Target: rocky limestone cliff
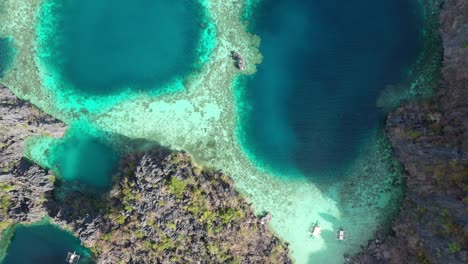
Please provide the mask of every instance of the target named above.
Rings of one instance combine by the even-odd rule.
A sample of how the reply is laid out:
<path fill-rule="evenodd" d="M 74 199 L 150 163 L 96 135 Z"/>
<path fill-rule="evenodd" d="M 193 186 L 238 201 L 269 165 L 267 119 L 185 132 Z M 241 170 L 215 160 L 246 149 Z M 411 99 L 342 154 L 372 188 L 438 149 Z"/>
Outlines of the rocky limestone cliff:
<path fill-rule="evenodd" d="M 29 222 L 39 220 L 44 217 L 47 213 L 43 203 L 48 192 L 53 189 L 53 181 L 54 177 L 45 170 L 33 164 L 22 158 L 24 147 L 24 141 L 28 136 L 39 135 L 47 135 L 56 137 L 60 137 L 64 134 L 65 128 L 64 124 L 42 113 L 37 109 L 27 103 L 17 99 L 7 88 L 0 86 L 0 198 L 1 202 L 0 207 L 0 230 L 4 228 L 10 223 L 21 221 Z"/>
<path fill-rule="evenodd" d="M 442 73 L 443 80 L 433 100 L 422 102 L 408 102 L 387 117 L 386 131 L 397 157 L 403 164 L 406 170 L 407 193 L 400 215 L 393 225 L 393 234 L 389 236 L 379 235 L 377 239 L 369 242 L 367 250 L 355 258 L 353 263 L 467 263 L 468 259 L 468 92 L 468 0 L 448 0 L 444 3 L 440 18 L 440 33 L 443 42 L 444 54 Z"/>
<path fill-rule="evenodd" d="M 96 254 L 99 263 L 224 263 L 228 262 L 241 263 L 291 263 L 286 246 L 268 230 L 267 225 L 261 223 L 261 219 L 255 216 L 249 205 L 244 201 L 234 189 L 230 178 L 219 172 L 204 170 L 193 163 L 186 153 L 172 153 L 162 149 L 138 154 L 133 154 L 122 159 L 120 174 L 115 176 L 121 180 L 106 197 L 96 197 L 77 192 L 68 193 L 61 201 L 49 201 L 47 207 L 55 222 L 71 227 Z"/>

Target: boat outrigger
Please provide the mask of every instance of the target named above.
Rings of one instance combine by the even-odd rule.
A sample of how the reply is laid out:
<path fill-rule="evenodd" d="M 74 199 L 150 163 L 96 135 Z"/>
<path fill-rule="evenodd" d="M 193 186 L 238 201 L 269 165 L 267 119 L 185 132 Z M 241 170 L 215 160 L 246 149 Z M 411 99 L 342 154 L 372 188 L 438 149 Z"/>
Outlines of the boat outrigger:
<path fill-rule="evenodd" d="M 311 232 L 309 232 L 312 237 L 319 237 L 321 233 L 321 229 L 318 223 L 318 220 L 316 223 L 310 231 Z"/>
<path fill-rule="evenodd" d="M 78 263 L 79 259 L 80 259 L 80 255 L 76 254 L 76 252 L 70 253 L 72 252 L 68 252 L 67 256 L 66 261 L 67 262 L 71 264 L 75 264 Z"/>

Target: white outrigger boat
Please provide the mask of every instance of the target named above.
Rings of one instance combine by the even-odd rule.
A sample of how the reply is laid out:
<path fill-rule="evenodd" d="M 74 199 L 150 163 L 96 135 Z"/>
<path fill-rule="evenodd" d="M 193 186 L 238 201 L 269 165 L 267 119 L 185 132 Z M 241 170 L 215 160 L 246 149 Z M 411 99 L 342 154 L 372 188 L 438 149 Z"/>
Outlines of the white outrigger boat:
<path fill-rule="evenodd" d="M 80 255 L 76 254 L 76 252 L 70 253 L 72 252 L 68 252 L 67 259 L 66 257 L 66 262 L 71 263 L 69 264 L 74 264 L 78 263 L 79 259 L 80 259 Z"/>
<path fill-rule="evenodd" d="M 345 239 L 346 234 L 344 230 L 343 230 L 341 227 L 337 233 L 337 239 L 340 241 L 344 241 Z"/>
<path fill-rule="evenodd" d="M 319 237 L 321 233 L 321 228 L 318 223 L 318 220 L 316 223 L 310 231 L 310 235 L 313 237 Z"/>

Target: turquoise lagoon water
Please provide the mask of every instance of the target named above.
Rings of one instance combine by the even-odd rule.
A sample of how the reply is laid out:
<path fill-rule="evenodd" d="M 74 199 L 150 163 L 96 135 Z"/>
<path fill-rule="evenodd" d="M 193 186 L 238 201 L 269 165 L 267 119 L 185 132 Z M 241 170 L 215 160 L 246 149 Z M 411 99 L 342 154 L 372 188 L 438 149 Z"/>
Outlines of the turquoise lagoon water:
<path fill-rule="evenodd" d="M 342 174 L 343 170 L 355 159 L 359 150 L 371 131 L 382 123 L 384 115 L 375 105 L 380 92 L 386 85 L 399 83 L 405 76 L 407 71 L 417 58 L 421 43 L 421 9 L 416 1 L 400 0 L 376 1 L 371 0 L 355 1 L 332 0 L 328 1 L 274 0 L 263 0 L 256 6 L 250 18 L 252 31 L 262 38 L 260 49 L 264 59 L 255 75 L 247 80 L 245 98 L 251 110 L 244 125 L 246 132 L 246 148 L 262 163 L 273 169 L 285 172 L 296 169 L 316 181 L 318 177 L 329 180 Z"/>
<path fill-rule="evenodd" d="M 85 248 L 80 244 L 80 240 L 69 233 L 47 222 L 42 222 L 31 225 L 18 225 L 12 230 L 13 234 L 8 249 L 7 254 L 3 260 L 2 264 L 57 264 L 64 263 L 68 252 L 76 251 L 81 257 L 79 263 L 81 264 L 94 263 L 91 258 L 91 252 Z"/>
<path fill-rule="evenodd" d="M 59 180 L 59 186 L 64 186 L 68 189 L 82 190 L 88 192 L 104 192 L 108 191 L 112 183 L 112 176 L 118 166 L 119 159 L 125 152 L 124 148 L 119 148 L 115 145 L 115 141 L 121 141 L 120 144 L 125 144 L 121 138 L 117 139 L 115 135 L 109 134 L 95 128 L 86 120 L 75 121 L 71 124 L 62 138 L 56 139 L 41 135 L 29 138 L 26 142 L 26 148 L 24 156 L 36 163 L 48 169 L 52 169 Z"/>
<path fill-rule="evenodd" d="M 124 0 L 94 0 L 72 1 L 50 0 L 44 4 L 43 13 L 42 30 L 53 31 L 53 34 L 44 34 L 41 38 L 42 62 L 62 78 L 67 87 L 86 94 L 110 95 L 129 88 L 133 90 L 153 90 L 188 74 L 202 65 L 199 42 L 202 36 L 205 20 L 201 4 L 196 1 L 182 0 L 178 1 L 166 0 L 153 1 L 149 0 L 136 0 L 130 3 Z"/>
<path fill-rule="evenodd" d="M 13 49 L 11 45 L 11 39 L 7 38 L 0 38 L 0 78 L 3 77 L 3 73 L 7 70 L 12 60 L 14 53 Z"/>
<path fill-rule="evenodd" d="M 99 138 L 88 134 L 84 131 L 77 132 L 72 131 L 59 143 L 50 149 L 50 154 L 49 161 L 54 169 L 62 180 L 70 182 L 74 181 L 83 184 L 99 189 L 106 189 L 110 187 L 111 181 L 111 175 L 118 165 L 118 155 L 114 149 Z"/>
<path fill-rule="evenodd" d="M 238 188 L 253 204 L 257 212 L 268 211 L 274 215 L 270 227 L 289 243 L 293 258 L 299 263 L 341 263 L 343 253 L 355 253 L 371 238 L 375 230 L 391 219 L 401 197 L 399 166 L 392 158 L 391 149 L 382 134 L 383 113 L 376 107 L 377 96 L 385 85 L 399 83 L 415 60 L 420 46 L 421 21 L 417 1 L 394 0 L 353 2 L 341 0 L 324 1 L 260 0 L 254 9 L 249 10 L 248 28 L 240 21 L 244 1 L 232 0 L 188 1 L 113 1 L 5 0 L 6 6 L 15 10 L 38 10 L 38 22 L 26 19 L 35 16 L 28 14 L 7 17 L 19 25 L 0 31 L 12 34 L 19 51 L 16 66 L 1 79 L 18 95 L 72 126 L 63 139 L 44 138 L 36 141 L 28 152 L 32 160 L 55 171 L 63 179 L 105 189 L 117 160 L 116 141 L 110 142 L 107 133 L 96 132 L 96 128 L 135 139 L 146 139 L 171 147 L 190 151 L 200 163 L 211 165 L 232 175 Z M 230 86 L 239 75 L 228 54 L 236 49 L 246 56 L 249 75 L 237 86 Z M 313 240 L 307 235 L 309 226 L 319 220 L 324 231 L 322 237 Z M 340 227 L 348 229 L 349 239 L 344 243 L 337 243 L 333 232 Z M 176 79 L 181 89 L 167 93 L 156 93 Z M 262 64 L 257 49 L 259 40 L 245 30 L 261 37 Z M 83 128 L 74 129 L 76 120 L 86 120 Z M 22 34 L 24 27 L 35 31 L 37 35 Z M 215 42 L 206 31 L 217 32 Z"/>

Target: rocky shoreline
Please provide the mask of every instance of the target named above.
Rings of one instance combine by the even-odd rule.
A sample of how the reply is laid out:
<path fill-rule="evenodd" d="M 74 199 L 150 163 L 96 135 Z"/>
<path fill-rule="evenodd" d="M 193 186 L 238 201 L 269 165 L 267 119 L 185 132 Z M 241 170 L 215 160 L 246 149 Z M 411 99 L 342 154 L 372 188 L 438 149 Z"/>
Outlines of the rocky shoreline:
<path fill-rule="evenodd" d="M 434 97 L 428 101 L 407 103 L 388 115 L 385 129 L 398 159 L 402 162 L 406 171 L 406 197 L 399 218 L 394 222 L 392 234 L 386 236 L 378 233 L 376 240 L 370 241 L 367 249 L 349 262 L 366 264 L 396 263 L 466 263 L 468 259 L 468 213 L 466 209 L 468 204 L 468 51 L 468 0 L 448 0 L 444 3 L 440 18 L 440 33 L 443 42 L 444 56 L 442 71 L 443 80 Z"/>
<path fill-rule="evenodd" d="M 60 137 L 64 134 L 66 127 L 63 123 L 44 114 L 36 108 L 25 102 L 18 99 L 6 88 L 0 86 L 0 196 L 2 201 L 0 211 L 0 230 L 2 230 L 12 223 L 19 222 L 36 222 L 48 214 L 43 202 L 47 199 L 47 194 L 53 190 L 54 186 L 54 177 L 51 173 L 28 161 L 23 158 L 23 154 L 25 139 L 30 136 L 39 135 L 46 135 L 56 137 Z"/>
<path fill-rule="evenodd" d="M 242 263 L 291 263 L 286 246 L 268 230 L 267 226 L 261 224 L 261 219 L 255 216 L 251 208 L 234 189 L 231 179 L 219 172 L 205 170 L 193 163 L 186 153 L 173 153 L 162 148 L 140 154 L 129 155 L 121 161 L 120 175 L 115 176 L 121 179 L 107 197 L 94 197 L 77 192 L 67 193 L 61 201 L 53 201 L 47 205 L 51 217 L 61 225 L 71 227 L 98 257 L 98 263 L 223 263 L 229 262 Z"/>
<path fill-rule="evenodd" d="M 22 158 L 25 137 L 40 135 L 61 137 L 67 128 L 64 124 L 42 113 L 29 104 L 17 99 L 6 87 L 0 87 L 0 163 L 2 167 L 0 174 L 0 226 L 2 230 L 13 224 L 37 222 L 48 215 L 54 223 L 73 232 L 95 253 L 97 263 L 223 263 L 229 261 L 240 263 L 291 263 L 287 246 L 270 231 L 267 224 L 262 223 L 263 219 L 254 215 L 252 208 L 235 190 L 231 179 L 219 172 L 206 170 L 196 165 L 187 154 L 180 152 L 175 153 L 160 147 L 143 153 L 132 154 L 122 158 L 113 189 L 103 194 L 89 193 L 69 189 L 49 172 Z"/>

